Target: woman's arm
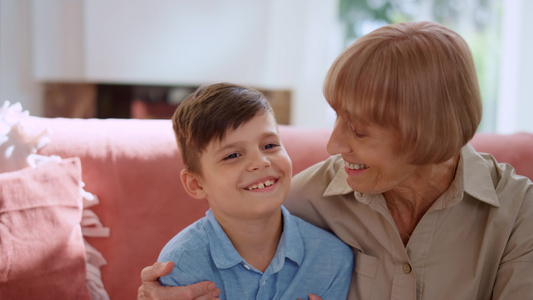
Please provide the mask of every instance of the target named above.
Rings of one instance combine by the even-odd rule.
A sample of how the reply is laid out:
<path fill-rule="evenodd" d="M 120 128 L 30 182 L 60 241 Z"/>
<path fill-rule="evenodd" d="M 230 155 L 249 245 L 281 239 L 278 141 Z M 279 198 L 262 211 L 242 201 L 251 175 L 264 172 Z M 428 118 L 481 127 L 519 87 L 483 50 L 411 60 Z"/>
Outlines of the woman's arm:
<path fill-rule="evenodd" d="M 157 262 L 151 266 L 146 267 L 142 270 L 141 275 L 142 283 L 138 290 L 138 300 L 161 299 L 190 300 L 209 300 L 216 299 L 220 293 L 220 291 L 213 282 L 207 281 L 200 282 L 196 284 L 180 287 L 164 287 L 160 285 L 158 278 L 169 274 L 172 270 L 175 264 L 171 261 L 169 262 Z"/>
<path fill-rule="evenodd" d="M 533 299 L 533 184 L 529 182 L 528 187 L 524 192 L 524 197 L 514 223 L 512 234 L 509 238 L 505 252 L 500 262 L 496 280 L 493 290 L 493 299 Z"/>

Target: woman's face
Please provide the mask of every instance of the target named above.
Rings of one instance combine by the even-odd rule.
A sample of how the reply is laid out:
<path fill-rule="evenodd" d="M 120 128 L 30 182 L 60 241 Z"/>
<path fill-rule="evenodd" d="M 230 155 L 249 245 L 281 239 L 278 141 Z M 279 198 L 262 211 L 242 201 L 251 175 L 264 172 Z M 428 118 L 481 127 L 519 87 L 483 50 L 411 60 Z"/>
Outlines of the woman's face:
<path fill-rule="evenodd" d="M 399 138 L 397 133 L 392 129 L 385 128 L 374 124 L 368 125 L 356 124 L 343 117 L 338 116 L 332 133 L 327 146 L 327 150 L 331 155 L 340 154 L 345 162 L 345 170 L 348 175 L 347 182 L 353 190 L 363 193 L 377 194 L 385 192 L 400 186 L 415 172 L 416 166 L 409 164 L 405 156 L 400 155 L 395 149 Z"/>

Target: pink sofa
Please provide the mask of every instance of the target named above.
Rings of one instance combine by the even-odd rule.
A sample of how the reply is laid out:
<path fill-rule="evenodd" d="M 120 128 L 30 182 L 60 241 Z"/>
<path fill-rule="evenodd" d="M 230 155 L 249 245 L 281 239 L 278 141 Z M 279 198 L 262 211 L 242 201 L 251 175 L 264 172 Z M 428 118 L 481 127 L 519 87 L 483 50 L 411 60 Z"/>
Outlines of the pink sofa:
<path fill-rule="evenodd" d="M 100 203 L 91 208 L 99 217 L 103 226 L 110 228 L 110 236 L 105 238 L 87 238 L 88 242 L 103 254 L 108 263 L 101 268 L 104 286 L 111 299 L 135 299 L 140 281 L 140 272 L 142 268 L 155 262 L 160 250 L 170 238 L 186 226 L 204 215 L 207 206 L 205 202 L 189 198 L 182 188 L 178 175 L 182 167 L 169 120 L 97 119 L 38 119 L 50 129 L 51 142 L 38 152 L 43 155 L 58 155 L 63 158 L 76 157 L 81 159 L 82 177 L 86 190 L 99 198 Z M 499 161 L 514 165 L 518 173 L 533 178 L 533 134 L 519 133 L 511 135 L 478 134 L 471 143 L 479 151 L 492 153 Z M 279 126 L 283 141 L 294 165 L 294 174 L 328 156 L 325 147 L 330 130 Z"/>

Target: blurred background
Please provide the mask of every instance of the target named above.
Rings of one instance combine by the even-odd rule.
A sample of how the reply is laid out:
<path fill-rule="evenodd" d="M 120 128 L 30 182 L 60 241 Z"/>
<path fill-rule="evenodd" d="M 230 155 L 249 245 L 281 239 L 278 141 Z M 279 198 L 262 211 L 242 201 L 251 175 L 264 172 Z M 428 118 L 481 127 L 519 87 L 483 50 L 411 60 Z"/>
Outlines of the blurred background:
<path fill-rule="evenodd" d="M 322 95 L 322 82 L 330 64 L 343 49 L 359 37 L 385 24 L 407 21 L 432 20 L 452 28 L 466 39 L 474 55 L 484 102 L 484 114 L 480 131 L 504 133 L 533 130 L 533 43 L 532 24 L 526 20 L 533 11 L 533 1 L 529 0 L 281 0 L 157 0 L 0 0 L 0 101 L 20 102 L 32 115 L 52 117 L 103 118 L 169 118 L 181 101 L 201 84 L 225 81 L 247 85 L 261 90 L 272 104 L 280 123 L 309 127 L 332 127 L 335 117 Z"/>

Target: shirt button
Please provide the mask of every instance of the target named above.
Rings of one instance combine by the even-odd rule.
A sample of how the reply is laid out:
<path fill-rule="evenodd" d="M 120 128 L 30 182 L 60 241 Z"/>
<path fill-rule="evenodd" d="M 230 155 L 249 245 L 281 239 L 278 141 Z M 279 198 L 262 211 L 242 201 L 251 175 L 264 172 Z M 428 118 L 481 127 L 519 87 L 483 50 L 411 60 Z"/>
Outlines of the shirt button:
<path fill-rule="evenodd" d="M 403 269 L 404 273 L 409 274 L 411 273 L 412 269 L 411 265 L 407 263 L 406 262 L 403 266 Z"/>
<path fill-rule="evenodd" d="M 247 270 L 251 270 L 250 266 L 249 266 L 245 264 L 243 264 L 243 267 Z"/>
<path fill-rule="evenodd" d="M 263 281 L 262 284 L 264 287 L 266 283 L 266 281 Z"/>

